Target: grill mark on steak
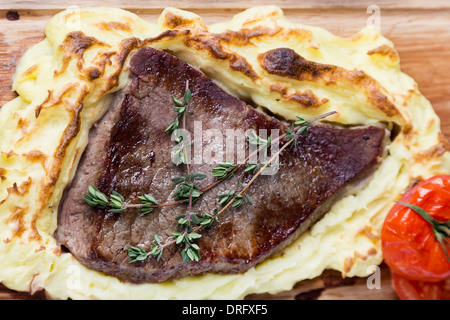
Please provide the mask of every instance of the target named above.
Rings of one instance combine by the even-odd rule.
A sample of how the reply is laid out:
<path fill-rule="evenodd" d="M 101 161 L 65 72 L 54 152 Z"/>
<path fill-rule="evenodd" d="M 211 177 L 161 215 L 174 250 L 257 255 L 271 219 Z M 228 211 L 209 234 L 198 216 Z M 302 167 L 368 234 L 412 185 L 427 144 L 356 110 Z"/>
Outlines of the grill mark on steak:
<path fill-rule="evenodd" d="M 203 130 L 210 129 L 240 129 L 244 132 L 250 129 L 279 129 L 281 135 L 288 126 L 274 118 L 261 113 L 225 92 L 204 75 L 168 53 L 151 48 L 143 48 L 133 55 L 130 66 L 130 84 L 117 97 L 107 114 L 91 132 L 88 146 L 81 160 L 78 171 L 71 185 L 66 191 L 60 207 L 56 237 L 79 261 L 88 267 L 117 277 L 122 280 L 136 283 L 155 282 L 208 272 L 234 273 L 243 272 L 288 245 L 323 215 L 337 199 L 344 195 L 348 187 L 369 176 L 379 162 L 384 150 L 385 129 L 375 126 L 349 129 L 326 125 L 312 126 L 306 137 L 300 137 L 297 146 L 284 150 L 278 159 L 281 165 L 275 175 L 262 175 L 247 189 L 254 205 L 244 205 L 238 208 L 230 208 L 220 216 L 220 221 L 201 231 L 203 237 L 197 240 L 202 258 L 199 262 L 182 262 L 177 245 L 168 246 L 159 262 L 150 257 L 145 261 L 130 264 L 127 254 L 129 246 L 140 245 L 149 252 L 155 232 L 164 239 L 177 229 L 175 217 L 187 210 L 185 205 L 159 208 L 149 215 L 141 216 L 137 209 L 128 209 L 118 215 L 89 207 L 81 198 L 89 185 L 97 185 L 102 192 L 109 194 L 114 190 L 120 193 L 130 202 L 138 202 L 137 195 L 150 192 L 161 203 L 172 201 L 175 185 L 170 177 L 186 175 L 185 167 L 172 164 L 170 151 L 174 144 L 165 129 L 176 116 L 171 96 L 182 97 L 187 79 L 192 93 L 186 129 L 193 133 L 194 121 L 202 121 Z M 199 213 L 211 212 L 217 206 L 217 193 L 237 189 L 238 173 L 212 190 L 205 193 L 193 206 L 193 211 Z M 214 164 L 191 164 L 192 172 L 210 173 Z M 199 184 L 204 187 L 215 181 L 209 176 Z M 252 175 L 247 173 L 242 175 L 244 185 L 250 180 Z M 204 148 L 209 141 L 203 141 Z"/>

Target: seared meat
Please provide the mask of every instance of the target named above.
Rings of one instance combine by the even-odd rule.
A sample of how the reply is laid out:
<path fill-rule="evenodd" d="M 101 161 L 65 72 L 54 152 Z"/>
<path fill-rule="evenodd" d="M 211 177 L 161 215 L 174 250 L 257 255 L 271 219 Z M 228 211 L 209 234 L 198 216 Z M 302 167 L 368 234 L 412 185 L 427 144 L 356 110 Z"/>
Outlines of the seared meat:
<path fill-rule="evenodd" d="M 89 143 L 73 182 L 66 192 L 60 208 L 56 238 L 82 263 L 88 267 L 117 277 L 122 280 L 136 283 L 154 282 L 207 272 L 235 273 L 245 271 L 292 242 L 324 214 L 336 200 L 344 195 L 349 186 L 370 175 L 382 157 L 385 129 L 376 126 L 353 128 L 342 128 L 326 125 L 312 126 L 306 137 L 300 137 L 296 146 L 287 148 L 280 154 L 278 172 L 273 175 L 260 175 L 247 191 L 253 203 L 227 209 L 211 227 L 201 231 L 202 237 L 196 241 L 200 248 L 201 260 L 197 262 L 182 262 L 179 248 L 174 244 L 167 247 L 159 261 L 149 256 L 145 261 L 130 263 L 126 252 L 130 246 L 140 246 L 150 252 L 155 232 L 164 240 L 177 230 L 175 218 L 186 211 L 187 204 L 162 207 L 143 217 L 137 209 L 128 209 L 119 214 L 92 208 L 81 199 L 90 184 L 96 186 L 106 194 L 116 191 L 122 194 L 128 202 L 139 203 L 137 196 L 150 192 L 160 203 L 171 202 L 176 184 L 170 178 L 186 175 L 186 166 L 176 166 L 171 159 L 171 149 L 176 144 L 165 130 L 176 116 L 172 96 L 182 99 L 187 81 L 192 94 L 187 121 L 187 129 L 194 133 L 194 121 L 201 121 L 203 131 L 213 129 L 223 133 L 223 138 L 203 140 L 200 148 L 193 147 L 193 152 L 210 150 L 216 160 L 227 151 L 211 147 L 213 140 L 222 144 L 226 139 L 226 129 L 246 131 L 252 129 L 278 129 L 281 135 L 288 127 L 285 123 L 261 113 L 225 92 L 203 74 L 170 54 L 151 48 L 142 48 L 131 58 L 131 72 L 129 86 L 122 91 L 107 114 L 91 132 Z M 220 208 L 217 193 L 238 189 L 238 177 L 244 186 L 253 175 L 241 171 L 215 188 L 206 192 L 194 203 L 192 210 L 197 213 L 211 213 L 214 208 Z M 190 164 L 191 172 L 208 174 L 207 178 L 198 182 L 203 187 L 215 182 L 210 170 L 217 165 L 203 162 Z M 246 152 L 250 147 L 245 143 Z"/>

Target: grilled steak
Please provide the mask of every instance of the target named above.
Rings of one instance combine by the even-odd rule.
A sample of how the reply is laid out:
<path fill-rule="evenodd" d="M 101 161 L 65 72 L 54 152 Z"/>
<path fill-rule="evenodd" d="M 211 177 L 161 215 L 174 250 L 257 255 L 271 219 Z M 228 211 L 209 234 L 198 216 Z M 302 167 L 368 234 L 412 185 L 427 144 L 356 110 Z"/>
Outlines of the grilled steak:
<path fill-rule="evenodd" d="M 121 213 L 109 213 L 104 210 L 92 208 L 81 199 L 89 185 L 94 185 L 107 195 L 117 190 L 128 202 L 139 203 L 138 196 L 149 192 L 161 203 L 171 202 L 176 184 L 170 178 L 186 175 L 186 166 L 172 163 L 170 152 L 175 144 L 166 129 L 176 116 L 172 97 L 183 98 L 187 80 L 192 94 L 187 121 L 187 129 L 194 133 L 194 121 L 201 121 L 202 130 L 214 129 L 224 133 L 224 142 L 226 129 L 242 130 L 277 129 L 283 133 L 289 126 L 283 122 L 260 112 L 225 92 L 200 72 L 170 54 L 151 48 L 142 48 L 132 56 L 129 86 L 120 93 L 108 112 L 91 132 L 88 146 L 81 160 L 78 171 L 71 185 L 67 189 L 60 207 L 56 237 L 79 261 L 88 267 L 133 283 L 154 282 L 207 272 L 234 273 L 243 272 L 289 244 L 323 215 L 338 198 L 345 194 L 347 187 L 370 175 L 382 157 L 385 129 L 376 126 L 352 128 L 343 128 L 327 125 L 314 125 L 305 137 L 299 137 L 297 145 L 280 153 L 278 172 L 273 175 L 260 175 L 247 191 L 253 203 L 227 209 L 212 226 L 201 231 L 202 237 L 196 241 L 200 249 L 201 259 L 197 262 L 184 262 L 180 255 L 180 248 L 174 244 L 167 247 L 159 261 L 150 256 L 144 261 L 130 263 L 127 251 L 131 246 L 139 246 L 150 252 L 155 232 L 163 239 L 170 238 L 177 229 L 176 217 L 186 211 L 187 204 L 162 207 L 147 215 L 142 215 L 138 209 L 128 209 Z M 211 213 L 214 208 L 219 208 L 218 193 L 238 189 L 238 184 L 246 185 L 254 174 L 241 171 L 215 188 L 204 193 L 192 206 L 192 211 L 199 213 Z M 194 163 L 190 165 L 191 172 L 208 174 L 207 178 L 198 182 L 202 188 L 214 182 L 211 171 L 218 164 Z M 201 150 L 210 150 L 216 159 L 226 151 L 219 148 L 208 148 L 214 139 L 210 137 L 202 141 Z"/>

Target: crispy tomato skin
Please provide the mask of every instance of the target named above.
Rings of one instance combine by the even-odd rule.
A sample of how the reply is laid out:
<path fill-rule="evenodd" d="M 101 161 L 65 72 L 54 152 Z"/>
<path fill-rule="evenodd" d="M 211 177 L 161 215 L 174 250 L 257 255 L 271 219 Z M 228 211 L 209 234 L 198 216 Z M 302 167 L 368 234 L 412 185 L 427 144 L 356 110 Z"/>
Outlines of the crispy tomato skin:
<path fill-rule="evenodd" d="M 416 281 L 410 280 L 399 275 L 395 273 L 392 273 L 392 279 L 393 285 L 398 296 L 402 300 L 450 300 L 450 277 L 445 280 L 438 282 L 430 282 Z"/>
<path fill-rule="evenodd" d="M 400 204 L 396 204 L 389 212 L 384 223 L 381 236 L 383 255 L 386 263 L 396 274 L 410 280 L 430 282 L 438 282 L 450 277 L 450 264 L 440 243 L 435 239 L 432 226 L 413 210 Z M 439 221 L 450 221 L 450 175 L 438 175 L 421 182 L 404 194 L 400 201 L 418 206 L 425 210 L 435 219 Z M 446 250 L 450 252 L 448 245 Z"/>

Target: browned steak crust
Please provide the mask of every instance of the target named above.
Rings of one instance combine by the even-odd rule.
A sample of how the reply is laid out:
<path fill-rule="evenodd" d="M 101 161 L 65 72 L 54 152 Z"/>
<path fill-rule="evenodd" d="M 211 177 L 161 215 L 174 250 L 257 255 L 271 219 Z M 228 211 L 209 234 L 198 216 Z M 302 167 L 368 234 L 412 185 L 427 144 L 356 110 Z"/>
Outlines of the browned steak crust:
<path fill-rule="evenodd" d="M 176 216 L 186 211 L 186 204 L 161 208 L 143 217 L 137 209 L 129 209 L 118 215 L 89 207 L 81 198 L 89 185 L 94 185 L 107 195 L 116 190 L 131 202 L 138 202 L 138 194 L 151 193 L 161 203 L 172 201 L 176 184 L 170 178 L 185 175 L 185 166 L 175 166 L 171 160 L 170 151 L 175 144 L 165 130 L 175 117 L 172 96 L 182 98 L 187 80 L 192 93 L 186 129 L 194 132 L 194 121 L 201 121 L 203 130 L 216 129 L 224 133 L 226 129 L 238 129 L 244 131 L 251 129 L 280 129 L 282 134 L 286 128 L 285 124 L 258 111 L 226 93 L 201 73 L 168 53 L 150 48 L 142 48 L 132 57 L 130 83 L 97 126 L 91 132 L 89 145 L 84 154 L 74 181 L 67 190 L 61 206 L 56 237 L 77 259 L 90 268 L 115 276 L 122 280 L 138 283 L 147 282 L 159 282 L 169 279 L 209 272 L 231 273 L 244 271 L 290 243 L 326 212 L 334 201 L 343 194 L 347 186 L 367 176 L 378 163 L 382 154 L 385 130 L 379 127 L 341 128 L 330 126 L 312 126 L 307 136 L 300 138 L 297 145 L 282 152 L 279 161 L 281 165 L 275 175 L 262 175 L 247 189 L 254 205 L 245 204 L 238 208 L 230 208 L 220 216 L 221 220 L 202 232 L 202 238 L 197 240 L 202 258 L 199 262 L 182 262 L 177 245 L 168 246 L 159 262 L 150 257 L 144 261 L 130 264 L 127 251 L 130 246 L 141 246 L 148 252 L 155 233 L 166 239 L 176 228 Z M 192 207 L 196 213 L 209 213 L 219 207 L 217 193 L 237 189 L 239 173 L 203 195 Z M 212 184 L 211 169 L 218 164 L 195 163 L 190 165 L 192 172 L 208 173 L 208 178 L 199 182 L 202 187 Z M 241 176 L 243 186 L 253 177 L 247 173 Z M 207 148 L 210 141 L 203 141 L 201 152 Z M 216 156 L 226 151 L 216 150 Z"/>

